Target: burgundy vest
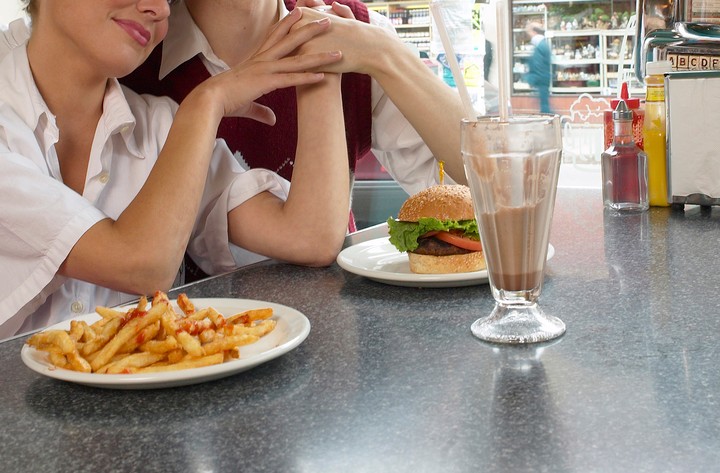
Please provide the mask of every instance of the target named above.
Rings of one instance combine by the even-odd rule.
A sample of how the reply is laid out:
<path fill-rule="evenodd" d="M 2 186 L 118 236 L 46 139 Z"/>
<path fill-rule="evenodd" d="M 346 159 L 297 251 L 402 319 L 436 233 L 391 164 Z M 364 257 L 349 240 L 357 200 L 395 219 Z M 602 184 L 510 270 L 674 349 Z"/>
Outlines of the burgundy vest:
<path fill-rule="evenodd" d="M 239 154 L 251 168 L 264 168 L 274 171 L 290 181 L 294 162 L 297 140 L 297 108 L 295 87 L 272 91 L 256 101 L 269 107 L 275 112 L 277 120 L 275 126 L 269 126 L 247 118 L 226 117 L 221 121 L 217 136 L 224 139 L 232 151 Z M 160 96 L 168 96 L 180 103 L 195 86 L 210 77 L 199 56 L 192 57 L 161 80 L 158 79 L 162 53 L 162 47 L 156 47 L 144 64 L 131 74 L 119 81 L 139 93 L 144 93 Z M 372 122 L 370 77 L 362 74 L 347 73 L 342 76 L 343 107 L 350 169 L 354 171 L 356 161 L 370 151 Z M 368 8 L 359 0 L 339 0 L 349 6 L 358 20 L 369 22 Z M 296 0 L 284 0 L 289 11 L 294 8 Z"/>

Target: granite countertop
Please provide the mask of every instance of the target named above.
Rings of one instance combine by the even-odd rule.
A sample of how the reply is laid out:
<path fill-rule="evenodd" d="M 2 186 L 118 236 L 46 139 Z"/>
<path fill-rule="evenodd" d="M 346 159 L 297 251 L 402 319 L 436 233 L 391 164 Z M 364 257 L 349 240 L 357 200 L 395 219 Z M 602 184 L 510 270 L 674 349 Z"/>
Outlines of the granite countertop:
<path fill-rule="evenodd" d="M 682 212 L 657 207 L 641 215 L 614 217 L 604 214 L 599 190 L 559 189 L 551 238 L 556 253 L 548 263 L 541 306 L 567 323 L 567 334 L 546 344 L 517 347 L 486 344 L 471 336 L 470 323 L 491 311 L 493 303 L 488 285 L 448 288 L 397 287 L 368 280 L 337 267 L 309 269 L 270 261 L 184 288 L 190 297 L 234 297 L 270 301 L 290 306 L 305 314 L 313 325 L 309 336 L 297 349 L 256 368 L 224 379 L 185 387 L 138 391 L 101 389 L 53 380 L 29 371 L 19 359 L 24 337 L 0 343 L 0 364 L 3 368 L 0 402 L 0 471 L 55 471 L 446 472 L 665 472 L 714 471 L 720 460 L 720 312 L 717 237 L 720 226 L 720 211 L 694 207 Z"/>

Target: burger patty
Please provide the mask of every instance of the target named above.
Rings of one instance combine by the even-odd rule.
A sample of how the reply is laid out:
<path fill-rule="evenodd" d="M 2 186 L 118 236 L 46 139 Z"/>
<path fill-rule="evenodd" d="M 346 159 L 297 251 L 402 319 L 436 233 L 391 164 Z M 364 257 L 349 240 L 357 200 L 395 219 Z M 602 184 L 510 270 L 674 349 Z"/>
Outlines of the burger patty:
<path fill-rule="evenodd" d="M 418 247 L 412 252 L 419 254 L 433 256 L 441 256 L 460 255 L 474 252 L 453 245 L 432 237 L 422 238 L 418 239 Z"/>

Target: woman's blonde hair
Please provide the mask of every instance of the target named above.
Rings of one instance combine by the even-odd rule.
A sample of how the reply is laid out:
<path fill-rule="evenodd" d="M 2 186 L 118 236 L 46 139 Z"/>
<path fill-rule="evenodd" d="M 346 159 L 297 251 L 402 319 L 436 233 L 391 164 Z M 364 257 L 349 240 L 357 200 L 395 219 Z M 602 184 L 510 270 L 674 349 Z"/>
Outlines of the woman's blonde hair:
<path fill-rule="evenodd" d="M 24 5 L 23 9 L 31 16 L 35 13 L 36 9 L 36 4 L 35 0 L 21 0 Z"/>

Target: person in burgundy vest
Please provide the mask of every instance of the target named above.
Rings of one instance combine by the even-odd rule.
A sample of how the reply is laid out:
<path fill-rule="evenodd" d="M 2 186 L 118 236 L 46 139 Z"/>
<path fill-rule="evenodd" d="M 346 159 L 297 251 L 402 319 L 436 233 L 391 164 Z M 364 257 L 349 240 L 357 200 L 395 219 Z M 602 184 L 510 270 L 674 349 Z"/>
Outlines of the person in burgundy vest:
<path fill-rule="evenodd" d="M 318 50 L 328 42 L 333 42 L 343 53 L 342 66 L 328 72 L 342 72 L 343 107 L 351 171 L 356 162 L 370 151 L 409 195 L 437 183 L 439 178 L 437 160 L 443 160 L 449 176 L 459 182 L 464 182 L 465 178 L 459 151 L 459 122 L 463 115 L 463 109 L 456 92 L 445 85 L 398 37 L 388 19 L 369 9 L 359 0 L 343 0 L 332 5 L 332 29 L 317 40 Z M 203 0 L 185 0 L 174 5 L 168 34 L 161 47 L 157 48 L 145 64 L 120 82 L 141 93 L 170 96 L 178 102 L 200 82 L 227 69 L 229 64 L 240 64 L 267 35 L 276 21 L 296 6 L 319 7 L 321 0 L 274 0 L 237 0 L 223 3 L 222 10 L 216 3 Z M 278 118 L 275 126 L 266 126 L 249 120 L 225 118 L 217 135 L 224 138 L 240 162 L 247 167 L 264 167 L 291 179 L 296 143 L 297 120 L 295 113 L 294 90 L 288 89 L 268 94 L 257 102 L 272 108 Z M 325 12 L 304 9 L 303 20 L 313 20 L 323 16 Z M 356 74 L 351 71 L 362 71 L 368 74 Z M 446 176 L 446 182 L 455 182 Z"/>
<path fill-rule="evenodd" d="M 260 104 L 270 107 L 275 113 L 277 121 L 273 127 L 247 118 L 225 117 L 218 130 L 218 137 L 224 140 L 245 166 L 252 168 L 262 167 L 276 172 L 291 181 L 297 137 L 297 113 L 295 88 L 286 88 L 273 91 L 257 100 Z M 120 81 L 137 92 L 170 97 L 179 103 L 198 84 L 211 76 L 198 53 L 163 77 L 159 77 L 162 58 L 162 48 L 155 49 L 144 65 Z M 372 119 L 370 77 L 364 74 L 348 73 L 342 76 L 343 108 L 350 169 L 354 170 L 356 161 L 370 151 Z M 351 9 L 356 19 L 369 22 L 368 9 L 362 2 L 354 0 L 339 0 Z M 292 10 L 295 6 L 296 0 L 285 0 L 286 7 Z"/>
<path fill-rule="evenodd" d="M 458 94 L 446 85 L 399 39 L 390 21 L 358 0 L 343 0 L 332 9 L 341 14 L 345 7 L 360 22 L 346 21 L 336 26 L 319 40 L 335 41 L 344 54 L 344 70 L 331 72 L 343 72 L 344 110 L 351 167 L 371 149 L 380 163 L 409 195 L 439 182 L 437 160 L 445 161 L 445 168 L 451 178 L 458 182 L 465 182 L 464 170 L 459 155 L 459 120 L 464 116 Z M 121 81 L 135 90 L 156 95 L 168 95 L 178 102 L 200 81 L 242 61 L 268 33 L 274 23 L 294 7 L 324 5 L 323 0 L 239 0 L 223 3 L 222 10 L 214 1 L 186 0 L 174 5 L 167 38 L 142 67 Z M 271 127 L 243 120 L 226 119 L 219 133 L 248 167 L 266 167 L 290 179 L 295 148 L 296 124 L 292 89 L 269 94 L 257 102 L 270 105 L 276 113 L 278 123 Z M 359 69 L 369 75 L 348 73 Z M 382 58 L 381 65 L 371 63 Z"/>

